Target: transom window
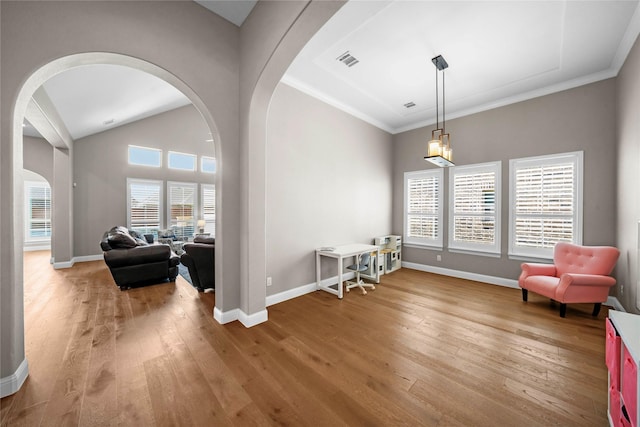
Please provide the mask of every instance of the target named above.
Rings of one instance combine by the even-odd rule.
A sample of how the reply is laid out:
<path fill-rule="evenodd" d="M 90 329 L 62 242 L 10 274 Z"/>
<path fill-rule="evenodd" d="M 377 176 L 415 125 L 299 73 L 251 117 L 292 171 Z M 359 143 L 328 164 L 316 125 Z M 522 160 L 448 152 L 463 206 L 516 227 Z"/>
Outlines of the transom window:
<path fill-rule="evenodd" d="M 216 172 L 216 159 L 212 157 L 202 156 L 201 159 L 201 172 L 206 173 L 210 173 L 212 174 Z"/>
<path fill-rule="evenodd" d="M 132 145 L 128 145 L 128 163 L 132 165 L 136 165 L 156 167 L 160 167 L 162 164 L 162 151 L 158 149 L 151 148 Z"/>
<path fill-rule="evenodd" d="M 171 169 L 176 169 L 190 171 L 196 171 L 196 155 L 184 153 L 169 151 L 168 154 L 168 167 Z"/>
<path fill-rule="evenodd" d="M 510 160 L 510 195 L 511 199 L 510 220 L 510 240 L 509 255 L 539 258 L 552 258 L 555 244 L 562 241 L 582 244 L 582 185 L 583 151 L 553 155 Z"/>

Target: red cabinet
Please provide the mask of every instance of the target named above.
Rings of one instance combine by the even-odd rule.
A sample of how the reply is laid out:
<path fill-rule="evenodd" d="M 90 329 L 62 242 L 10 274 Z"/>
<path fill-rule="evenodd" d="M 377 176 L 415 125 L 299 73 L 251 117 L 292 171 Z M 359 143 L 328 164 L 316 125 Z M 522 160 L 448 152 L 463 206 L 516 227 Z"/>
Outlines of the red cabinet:
<path fill-rule="evenodd" d="M 638 365 L 640 354 L 640 316 L 611 310 L 606 321 L 606 345 L 605 360 L 609 373 L 609 416 L 611 425 L 615 427 L 640 427 L 638 421 L 640 417 L 638 410 L 640 406 L 638 402 L 638 387 L 640 383 L 638 379 Z"/>

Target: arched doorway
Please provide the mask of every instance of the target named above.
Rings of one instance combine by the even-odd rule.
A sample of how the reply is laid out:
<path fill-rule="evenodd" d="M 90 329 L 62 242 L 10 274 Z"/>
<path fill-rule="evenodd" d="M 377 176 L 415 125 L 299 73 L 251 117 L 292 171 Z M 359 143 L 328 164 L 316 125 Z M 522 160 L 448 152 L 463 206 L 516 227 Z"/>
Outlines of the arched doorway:
<path fill-rule="evenodd" d="M 12 110 L 11 136 L 13 173 L 13 199 L 7 201 L 12 207 L 14 244 L 12 257 L 13 261 L 14 285 L 12 292 L 15 312 L 13 317 L 16 321 L 15 328 L 11 331 L 14 348 L 12 353 L 16 356 L 24 355 L 24 339 L 23 262 L 22 255 L 25 231 L 23 183 L 19 176 L 23 163 L 23 144 L 22 125 L 29 101 L 38 88 L 52 76 L 78 66 L 93 64 L 109 64 L 130 67 L 153 75 L 167 82 L 182 92 L 199 112 L 210 130 L 217 159 L 216 166 L 217 172 L 214 179 L 216 187 L 216 206 L 221 207 L 222 180 L 219 178 L 224 167 L 222 160 L 220 136 L 217 126 L 204 102 L 189 86 L 169 71 L 143 60 L 126 55 L 98 52 L 92 52 L 67 56 L 52 61 L 38 69 L 29 76 L 21 87 Z M 3 378 L 1 395 L 6 396 L 18 390 L 28 375 L 28 365 L 25 357 L 12 376 Z M 216 309 L 221 305 L 224 286 L 222 279 L 223 258 L 222 253 L 223 238 L 217 238 L 218 254 L 215 259 L 216 287 L 221 298 L 216 297 Z M 218 227 L 222 229 L 224 218 L 219 212 L 216 219 Z"/>

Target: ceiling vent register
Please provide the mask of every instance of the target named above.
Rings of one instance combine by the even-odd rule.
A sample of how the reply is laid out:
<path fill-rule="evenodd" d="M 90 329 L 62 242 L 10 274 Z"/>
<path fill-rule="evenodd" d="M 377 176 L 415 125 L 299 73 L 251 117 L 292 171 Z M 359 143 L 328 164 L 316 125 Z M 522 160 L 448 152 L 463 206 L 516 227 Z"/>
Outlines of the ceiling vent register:
<path fill-rule="evenodd" d="M 347 51 L 341 55 L 337 58 L 336 59 L 344 64 L 349 67 L 351 67 L 359 63 L 359 60 L 357 59 Z"/>

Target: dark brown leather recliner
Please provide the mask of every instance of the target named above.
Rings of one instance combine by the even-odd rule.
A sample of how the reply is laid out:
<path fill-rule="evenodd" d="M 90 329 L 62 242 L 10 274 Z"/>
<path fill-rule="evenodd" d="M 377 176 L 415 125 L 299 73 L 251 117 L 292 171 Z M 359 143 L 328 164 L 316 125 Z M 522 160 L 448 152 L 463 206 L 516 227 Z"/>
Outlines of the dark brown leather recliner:
<path fill-rule="evenodd" d="M 185 252 L 181 255 L 180 262 L 188 268 L 193 284 L 201 293 L 206 289 L 215 289 L 215 269 L 214 265 L 215 257 L 215 238 L 211 237 L 197 236 L 192 243 L 187 243 L 182 247 Z"/>
<path fill-rule="evenodd" d="M 155 284 L 168 280 L 175 281 L 178 271 L 179 258 L 168 245 L 160 244 L 148 244 L 138 233 L 125 227 L 119 226 L 105 232 L 100 244 L 102 249 L 105 262 L 109 268 L 114 280 L 121 290 L 133 287 Z"/>

